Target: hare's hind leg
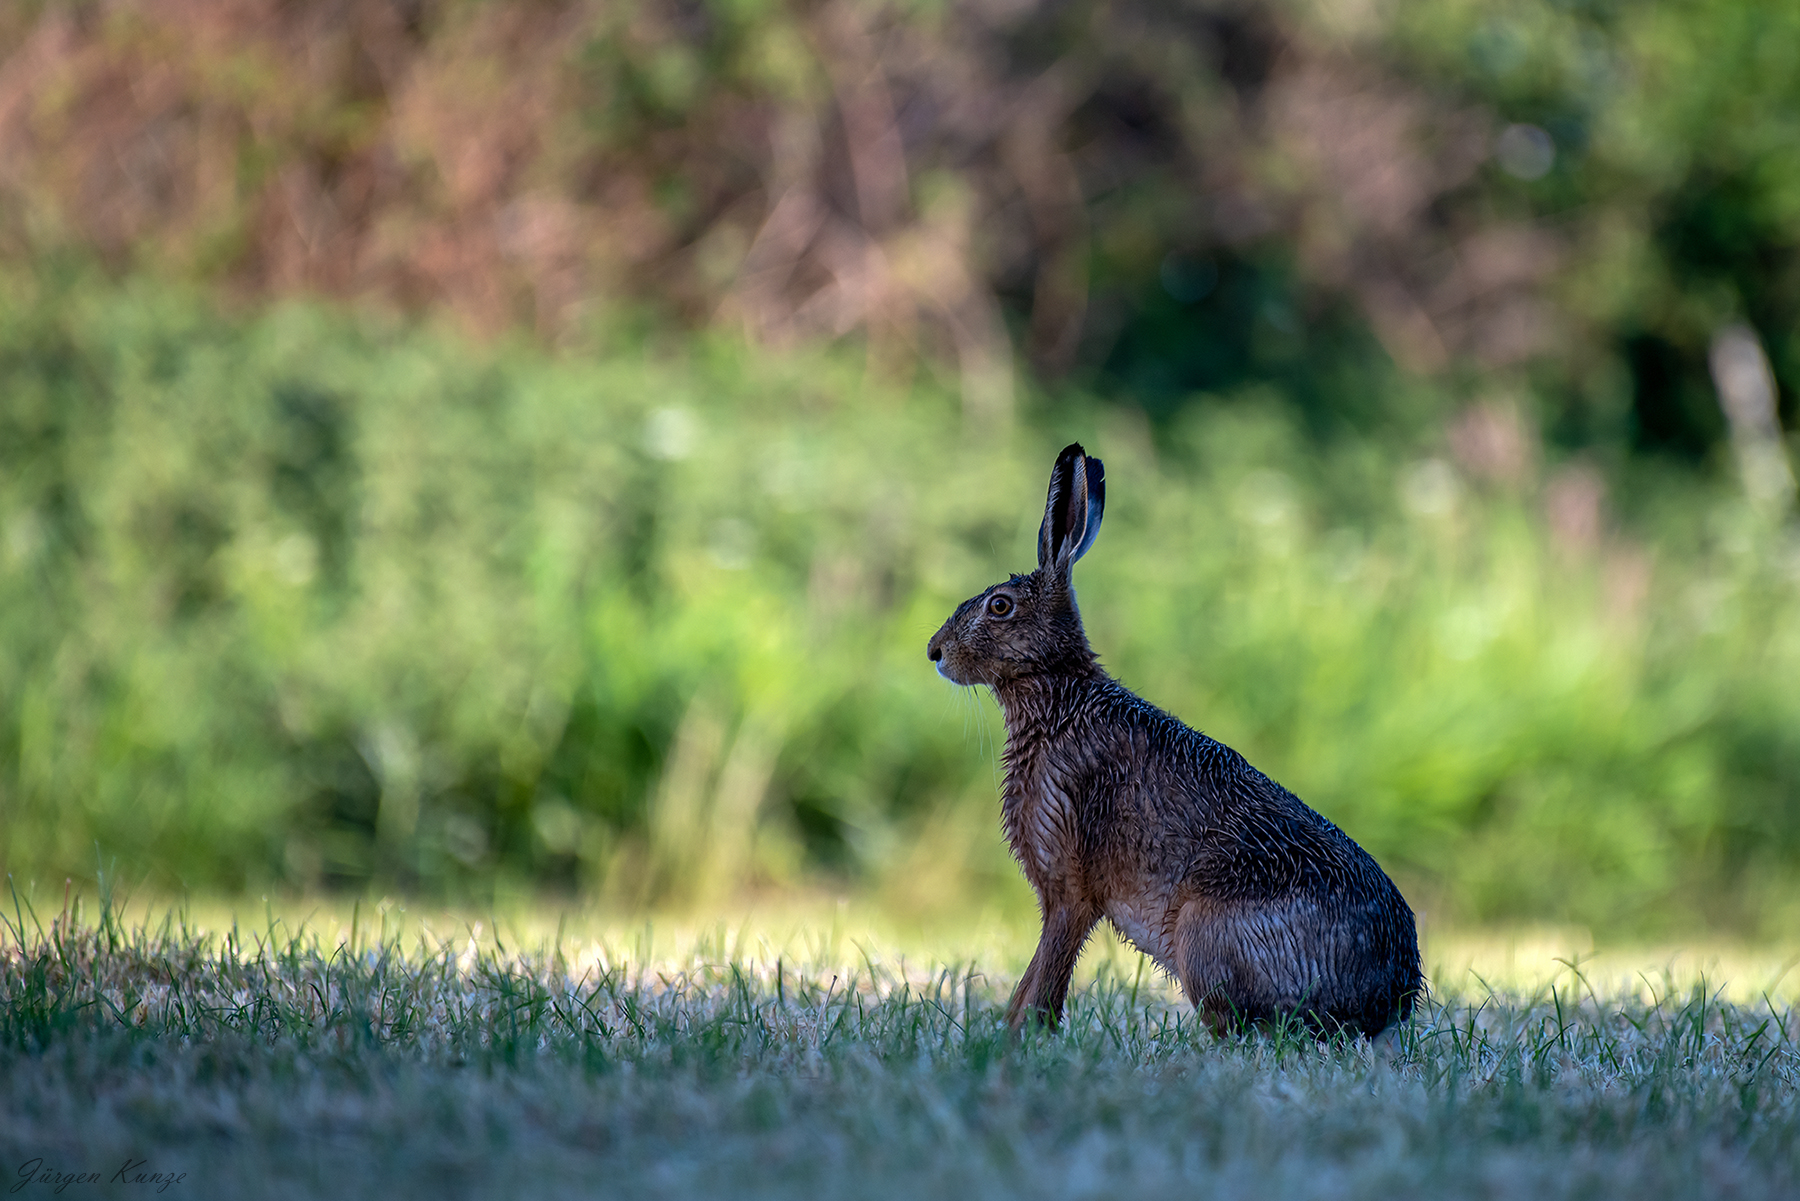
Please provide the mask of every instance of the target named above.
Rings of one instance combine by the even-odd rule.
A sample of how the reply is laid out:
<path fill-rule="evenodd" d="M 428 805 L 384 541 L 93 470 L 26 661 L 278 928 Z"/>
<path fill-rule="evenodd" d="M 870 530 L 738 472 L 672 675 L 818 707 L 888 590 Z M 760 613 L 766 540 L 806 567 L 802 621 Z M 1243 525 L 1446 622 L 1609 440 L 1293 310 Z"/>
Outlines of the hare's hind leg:
<path fill-rule="evenodd" d="M 1253 905 L 1196 899 L 1183 904 L 1175 925 L 1175 973 L 1186 995 L 1216 1036 L 1273 1020 L 1282 1009 L 1280 986 L 1270 975 L 1257 930 L 1268 918 Z"/>
<path fill-rule="evenodd" d="M 1017 1030 L 1029 1016 L 1053 1028 L 1059 1023 L 1073 971 L 1081 950 L 1099 915 L 1091 906 L 1080 904 L 1051 905 L 1046 903 L 1039 945 L 1009 1004 L 1007 1018 L 1008 1026 Z"/>

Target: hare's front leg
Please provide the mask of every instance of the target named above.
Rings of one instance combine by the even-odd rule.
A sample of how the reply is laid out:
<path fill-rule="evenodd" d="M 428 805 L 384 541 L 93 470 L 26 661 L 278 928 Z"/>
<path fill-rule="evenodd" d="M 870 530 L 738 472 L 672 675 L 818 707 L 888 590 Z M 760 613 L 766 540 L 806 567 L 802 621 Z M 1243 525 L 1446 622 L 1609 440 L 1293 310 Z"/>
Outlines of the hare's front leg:
<path fill-rule="evenodd" d="M 1007 1011 L 1007 1024 L 1016 1031 L 1029 1016 L 1053 1028 L 1059 1023 L 1074 968 L 1084 943 L 1100 915 L 1093 906 L 1077 903 L 1051 905 L 1046 902 L 1040 943 L 1013 995 Z"/>

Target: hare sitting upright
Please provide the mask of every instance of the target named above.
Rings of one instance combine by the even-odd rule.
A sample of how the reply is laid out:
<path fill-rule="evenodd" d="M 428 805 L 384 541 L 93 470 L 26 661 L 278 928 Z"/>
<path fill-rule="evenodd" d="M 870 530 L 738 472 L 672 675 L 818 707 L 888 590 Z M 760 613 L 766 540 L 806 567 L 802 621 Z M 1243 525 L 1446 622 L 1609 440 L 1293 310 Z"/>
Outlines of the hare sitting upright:
<path fill-rule="evenodd" d="M 1044 924 L 1039 945 L 1010 1002 L 1007 1022 L 1016 1028 L 1029 1016 L 1057 1024 L 1081 947 L 1102 916 L 1176 979 L 1215 1033 L 1293 1015 L 1322 1033 L 1340 1030 L 1372 1036 L 1409 1015 L 1422 984 L 1414 915 L 1391 880 L 1355 841 L 1235 753 L 1138 697 L 1104 672 L 1086 639 L 1071 582 L 1072 567 L 1097 537 L 1104 504 L 1104 466 L 1075 443 L 1061 451 L 1052 472 L 1036 570 L 995 585 L 962 604 L 929 642 L 928 655 L 942 675 L 960 685 L 987 684 L 1002 706 L 1007 732 L 1003 824 L 1011 846 L 1038 895 Z"/>

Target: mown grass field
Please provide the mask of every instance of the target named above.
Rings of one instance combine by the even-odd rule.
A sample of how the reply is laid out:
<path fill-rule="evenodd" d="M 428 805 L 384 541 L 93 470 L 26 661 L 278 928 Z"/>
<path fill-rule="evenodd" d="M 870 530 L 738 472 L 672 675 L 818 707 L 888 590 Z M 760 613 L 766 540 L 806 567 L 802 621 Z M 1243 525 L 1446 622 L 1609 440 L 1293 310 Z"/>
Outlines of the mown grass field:
<path fill-rule="evenodd" d="M 568 915 L 500 925 L 382 908 L 227 920 L 102 908 L 98 917 L 38 912 L 14 898 L 0 968 L 0 1152 L 18 1195 L 53 1195 L 56 1173 L 99 1173 L 66 1195 L 130 1195 L 159 1186 L 110 1183 L 120 1168 L 185 1176 L 167 1191 L 184 1196 L 1036 1196 L 1403 1197 L 1791 1196 L 1800 1183 L 1800 1019 L 1778 957 L 1671 961 L 1629 978 L 1620 959 L 1558 962 L 1519 942 L 1510 968 L 1481 940 L 1433 939 L 1434 997 L 1385 1044 L 1320 1044 L 1282 1032 L 1215 1042 L 1167 984 L 1106 939 L 1090 950 L 1064 1029 L 1010 1040 L 999 1017 L 1031 932 L 982 921 L 935 935 L 886 930 L 841 910 L 730 925 L 613 927 Z"/>

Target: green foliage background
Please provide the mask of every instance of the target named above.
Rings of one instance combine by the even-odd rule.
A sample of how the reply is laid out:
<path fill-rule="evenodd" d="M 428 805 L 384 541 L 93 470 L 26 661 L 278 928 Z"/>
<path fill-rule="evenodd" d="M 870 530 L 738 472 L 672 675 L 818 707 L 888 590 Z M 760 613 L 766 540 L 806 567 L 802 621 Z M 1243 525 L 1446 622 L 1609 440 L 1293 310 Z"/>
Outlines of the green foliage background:
<path fill-rule="evenodd" d="M 904 908 L 1030 903 L 995 830 L 1000 728 L 989 701 L 936 679 L 921 648 L 955 602 L 1030 559 L 1047 463 L 1077 436 L 1109 463 L 1108 527 L 1078 581 L 1091 636 L 1111 669 L 1154 701 L 1238 748 L 1368 845 L 1426 911 L 1458 921 L 1564 920 L 1643 935 L 1705 928 L 1780 933 L 1800 922 L 1800 558 L 1790 495 L 1746 502 L 1707 360 L 1720 331 L 1741 327 L 1768 352 L 1778 427 L 1763 450 L 1792 459 L 1800 353 L 1800 18 L 1784 3 L 1489 0 L 1388 4 L 707 2 L 164 6 L 123 1 L 0 10 L 0 862 L 18 877 L 52 879 L 112 863 L 158 890 L 381 889 L 465 900 L 554 889 L 632 906 L 713 904 L 748 890 L 865 888 Z"/>
<path fill-rule="evenodd" d="M 1427 909 L 1467 919 L 1560 919 L 1651 933 L 1721 923 L 1752 931 L 1792 928 L 1800 828 L 1793 790 L 1800 761 L 1800 557 L 1789 529 L 1724 489 L 1670 476 L 1661 540 L 1582 547 L 1559 542 L 1536 483 L 1482 484 L 1423 449 L 1346 440 L 1320 450 L 1291 410 L 1267 394 L 1217 398 L 1161 433 L 1118 410 L 1041 400 L 1037 420 L 1012 432 L 971 433 L 948 390 L 924 380 L 902 392 L 829 355 L 773 356 L 706 339 L 595 361 L 520 348 L 472 350 L 453 337 L 294 305 L 238 321 L 163 288 L 17 282 L 0 328 L 0 390 L 5 396 L 0 651 L 0 802 L 9 871 L 87 874 L 100 856 L 162 889 L 405 888 L 468 898 L 561 885 L 631 904 L 713 901 L 743 889 L 835 879 L 927 908 L 1020 891 L 996 830 L 998 724 L 990 704 L 938 680 L 923 655 L 924 640 L 959 599 L 1030 560 L 1044 477 L 1058 439 L 1080 436 L 1109 463 L 1108 524 L 1077 579 L 1092 638 L 1112 669 L 1152 699 L 1240 749 L 1366 843 Z"/>

